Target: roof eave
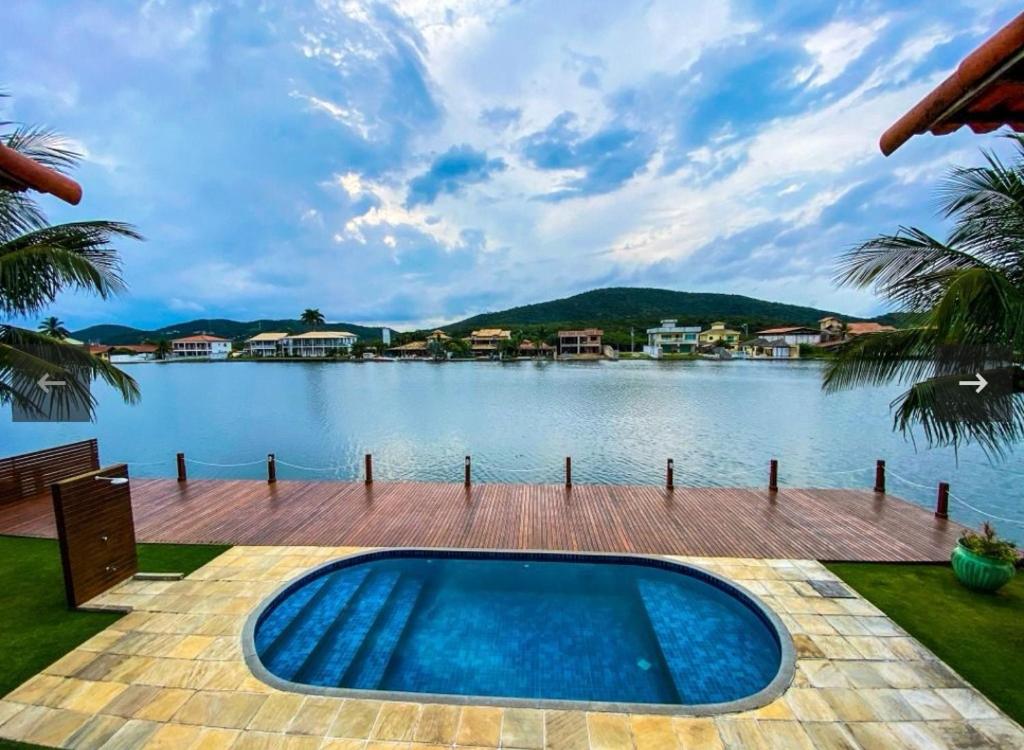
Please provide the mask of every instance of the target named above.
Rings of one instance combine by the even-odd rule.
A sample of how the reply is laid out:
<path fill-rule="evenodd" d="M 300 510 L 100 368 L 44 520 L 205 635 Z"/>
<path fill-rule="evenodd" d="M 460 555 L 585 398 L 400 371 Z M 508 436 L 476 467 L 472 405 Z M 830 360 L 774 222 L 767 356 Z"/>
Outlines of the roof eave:
<path fill-rule="evenodd" d="M 65 175 L 42 165 L 30 158 L 0 143 L 0 176 L 17 189 L 31 189 L 39 192 L 52 194 L 70 204 L 77 205 L 82 197 L 82 189 L 79 184 Z"/>

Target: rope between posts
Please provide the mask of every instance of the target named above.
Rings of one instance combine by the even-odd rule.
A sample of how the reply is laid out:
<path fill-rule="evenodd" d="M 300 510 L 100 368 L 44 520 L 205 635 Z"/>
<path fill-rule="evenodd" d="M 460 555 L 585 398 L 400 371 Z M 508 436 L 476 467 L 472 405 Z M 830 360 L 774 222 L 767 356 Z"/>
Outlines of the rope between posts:
<path fill-rule="evenodd" d="M 236 463 L 222 463 L 206 462 L 186 457 L 185 462 L 194 464 L 222 468 L 230 468 L 250 466 L 265 463 L 265 459 L 259 459 L 255 461 Z"/>
<path fill-rule="evenodd" d="M 894 478 L 898 481 L 901 481 L 908 485 L 928 490 L 934 490 L 935 486 L 926 485 L 906 479 L 887 467 L 887 476 Z"/>
<path fill-rule="evenodd" d="M 989 513 L 978 508 L 972 505 L 950 491 L 949 496 L 962 505 L 972 511 L 980 515 L 1005 523 L 1016 525 L 1024 526 L 1024 521 L 1004 517 Z"/>
<path fill-rule="evenodd" d="M 275 457 L 275 463 L 300 470 L 320 472 L 336 472 L 344 468 L 339 466 L 327 467 L 311 467 L 290 463 L 282 459 Z"/>

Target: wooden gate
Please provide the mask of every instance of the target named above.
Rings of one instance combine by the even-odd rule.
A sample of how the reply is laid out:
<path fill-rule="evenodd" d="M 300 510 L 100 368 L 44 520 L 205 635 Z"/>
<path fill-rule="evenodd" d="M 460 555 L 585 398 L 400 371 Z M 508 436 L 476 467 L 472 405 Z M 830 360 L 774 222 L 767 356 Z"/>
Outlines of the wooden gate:
<path fill-rule="evenodd" d="M 134 524 L 127 464 L 116 464 L 54 483 L 51 488 L 63 569 L 67 600 L 70 607 L 76 607 L 135 574 L 138 570 Z"/>

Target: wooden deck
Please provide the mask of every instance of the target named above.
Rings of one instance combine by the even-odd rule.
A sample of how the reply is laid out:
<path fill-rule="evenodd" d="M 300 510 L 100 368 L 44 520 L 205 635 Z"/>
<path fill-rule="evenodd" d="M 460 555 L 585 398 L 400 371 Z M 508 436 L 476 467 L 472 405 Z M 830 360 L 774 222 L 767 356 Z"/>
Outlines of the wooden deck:
<path fill-rule="evenodd" d="M 234 544 L 462 547 L 573 550 L 775 558 L 814 558 L 822 560 L 946 561 L 963 526 L 935 518 L 932 512 L 892 496 L 857 490 L 815 489 L 782 489 L 773 495 L 758 489 L 680 488 L 671 491 L 655 486 L 578 485 L 567 491 L 563 485 L 476 485 L 468 490 L 460 484 L 327 482 L 323 481 L 281 481 L 273 485 L 254 480 L 191 480 L 181 484 L 171 479 L 133 479 L 132 488 L 137 537 L 142 541 L 230 543 Z M 51 499 L 43 495 L 0 507 L 0 534 L 55 536 Z"/>

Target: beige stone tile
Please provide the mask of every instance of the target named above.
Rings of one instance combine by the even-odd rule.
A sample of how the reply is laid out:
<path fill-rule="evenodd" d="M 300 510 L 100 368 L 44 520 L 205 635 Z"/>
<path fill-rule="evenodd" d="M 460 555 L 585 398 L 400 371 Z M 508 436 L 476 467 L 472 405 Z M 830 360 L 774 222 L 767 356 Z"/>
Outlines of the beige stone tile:
<path fill-rule="evenodd" d="M 861 750 L 860 746 L 849 731 L 843 724 L 828 722 L 806 722 L 801 724 L 817 750 Z"/>
<path fill-rule="evenodd" d="M 955 746 L 948 745 L 937 732 L 933 731 L 933 723 L 903 721 L 887 723 L 887 727 L 892 734 L 907 747 L 916 750 L 947 750 Z"/>
<path fill-rule="evenodd" d="M 201 732 L 201 727 L 191 725 L 170 723 L 160 725 L 149 737 L 144 746 L 148 750 L 182 750 L 189 747 L 198 740 Z"/>
<path fill-rule="evenodd" d="M 251 731 L 245 731 L 240 733 L 235 741 L 231 746 L 231 750 L 317 750 L 322 742 L 321 738 L 304 735 L 290 735 L 274 733 Z"/>
<path fill-rule="evenodd" d="M 364 739 L 368 738 L 375 724 L 381 705 L 380 701 L 352 700 L 347 700 L 343 705 L 337 717 L 328 731 L 330 736 L 335 737 L 357 739 Z"/>
<path fill-rule="evenodd" d="M 956 721 L 930 721 L 925 725 L 930 734 L 938 738 L 941 743 L 947 747 L 960 749 L 993 748 L 998 747 L 1002 750 L 1006 745 L 996 746 L 989 737 L 968 722 L 958 720 Z"/>
<path fill-rule="evenodd" d="M 69 737 L 65 744 L 67 748 L 87 750 L 100 747 L 116 734 L 127 721 L 121 717 L 102 715 L 98 715 L 91 718 Z"/>
<path fill-rule="evenodd" d="M 762 721 L 794 721 L 795 717 L 788 703 L 783 698 L 779 698 L 771 703 L 749 712 L 737 716 L 737 718 L 753 718 Z"/>
<path fill-rule="evenodd" d="M 836 662 L 836 667 L 846 678 L 852 687 L 860 689 L 871 688 L 884 688 L 890 686 L 884 668 L 885 664 L 860 661 Z"/>
<path fill-rule="evenodd" d="M 847 637 L 835 635 L 831 636 L 825 635 L 810 635 L 812 641 L 826 658 L 835 660 L 854 659 L 860 659 L 864 658 L 863 654 L 854 647 Z"/>
<path fill-rule="evenodd" d="M 323 696 L 308 696 L 302 704 L 288 729 L 288 733 L 324 736 L 338 714 L 343 703 L 341 699 Z"/>
<path fill-rule="evenodd" d="M 809 685 L 820 688 L 839 688 L 850 687 L 850 682 L 843 673 L 833 662 L 826 660 L 801 660 L 798 664 L 798 670 L 807 677 Z"/>
<path fill-rule="evenodd" d="M 962 717 L 969 719 L 989 719 L 1000 718 L 1000 713 L 985 699 L 973 689 L 965 688 L 941 688 L 936 690 L 937 694 L 953 707 Z"/>
<path fill-rule="evenodd" d="M 587 718 L 585 713 L 577 711 L 547 710 L 545 714 L 545 747 L 549 750 L 586 750 L 589 746 L 587 723 Z"/>
<path fill-rule="evenodd" d="M 499 743 L 502 718 L 502 709 L 491 707 L 468 706 L 463 708 L 460 714 L 460 721 L 456 736 L 456 743 L 460 745 L 483 747 L 497 747 Z"/>
<path fill-rule="evenodd" d="M 161 688 L 157 694 L 151 699 L 147 705 L 143 706 L 134 714 L 134 718 L 155 721 L 167 721 L 194 695 L 194 691 L 174 688 Z"/>
<path fill-rule="evenodd" d="M 327 738 L 320 747 L 320 750 L 364 750 L 366 741 L 362 740 L 343 738 Z M 447 745 L 423 745 L 417 744 L 415 750 L 441 750 L 448 747 Z"/>
<path fill-rule="evenodd" d="M 684 749 L 697 748 L 711 750 L 719 750 L 724 747 L 722 739 L 714 720 L 710 718 L 698 717 L 686 718 L 673 718 L 673 724 L 677 738 Z"/>
<path fill-rule="evenodd" d="M 876 720 L 887 721 L 914 721 L 922 718 L 918 712 L 903 698 L 898 690 L 885 688 L 887 689 L 872 689 L 860 691 L 859 696 L 869 705 Z"/>
<path fill-rule="evenodd" d="M 42 700 L 51 695 L 67 682 L 67 678 L 54 675 L 39 674 L 29 679 L 6 696 L 5 700 L 28 704 L 40 704 Z"/>
<path fill-rule="evenodd" d="M 365 750 L 409 750 L 413 745 L 409 742 L 386 741 L 376 740 L 368 740 L 365 746 Z"/>
<path fill-rule="evenodd" d="M 215 636 L 189 635 L 183 638 L 168 652 L 168 656 L 178 658 L 195 659 L 211 645 L 215 640 Z"/>
<path fill-rule="evenodd" d="M 23 737 L 23 741 L 28 743 L 51 746 L 62 746 L 73 734 L 79 730 L 92 718 L 89 714 L 61 709 L 53 709 L 33 725 Z"/>
<path fill-rule="evenodd" d="M 679 742 L 673 727 L 671 716 L 639 715 L 630 715 L 630 723 L 636 750 L 674 750 L 679 747 Z"/>
<path fill-rule="evenodd" d="M 887 639 L 880 638 L 873 636 L 852 636 L 846 636 L 848 643 L 865 659 L 884 660 L 893 659 L 897 657 L 887 644 Z"/>
<path fill-rule="evenodd" d="M 439 704 L 429 704 L 423 706 L 414 736 L 415 742 L 432 744 L 449 745 L 454 742 L 458 724 L 460 710 L 458 706 Z"/>
<path fill-rule="evenodd" d="M 904 750 L 909 747 L 904 740 L 891 732 L 888 724 L 877 722 L 862 722 L 860 723 L 852 723 L 845 725 L 860 747 L 864 750 Z"/>
<path fill-rule="evenodd" d="M 961 718 L 960 713 L 934 690 L 923 689 L 899 690 L 899 694 L 924 720 L 955 720 Z"/>
<path fill-rule="evenodd" d="M 56 710 L 41 706 L 16 704 L 20 706 L 20 710 L 8 718 L 0 727 L 0 738 L 15 740 L 21 740 L 34 727 L 36 723 L 43 720 Z"/>
<path fill-rule="evenodd" d="M 1024 730 L 1016 722 L 1004 717 L 996 719 L 974 720 L 969 723 L 1001 748 L 1024 748 Z"/>
<path fill-rule="evenodd" d="M 787 750 L 815 750 L 814 744 L 801 724 L 795 721 L 772 721 L 768 722 L 758 722 L 758 728 L 766 740 L 769 748 L 783 748 Z"/>
<path fill-rule="evenodd" d="M 174 720 L 183 723 L 215 727 L 234 728 L 245 728 L 266 699 L 265 695 L 219 691 L 199 691 L 192 695 L 174 715 Z"/>
<path fill-rule="evenodd" d="M 86 713 L 94 714 L 127 689 L 127 685 L 113 682 L 88 682 L 67 696 L 61 703 L 61 707 Z"/>
<path fill-rule="evenodd" d="M 0 725 L 2 725 L 12 718 L 12 717 L 26 708 L 25 704 L 21 704 L 5 700 L 0 700 Z"/>
<path fill-rule="evenodd" d="M 859 696 L 862 691 L 848 688 L 824 688 L 817 691 L 840 720 L 845 722 L 854 721 L 876 721 L 884 718 L 875 714 L 871 706 Z"/>
<path fill-rule="evenodd" d="M 381 706 L 376 723 L 370 736 L 371 740 L 396 741 L 411 741 L 414 735 L 421 705 L 413 703 L 405 703 L 385 702 Z"/>
<path fill-rule="evenodd" d="M 784 698 L 799 721 L 836 721 L 837 717 L 831 707 L 825 700 L 819 691 L 815 689 L 796 688 L 787 691 Z"/>
<path fill-rule="evenodd" d="M 815 642 L 808 635 L 802 634 L 793 634 L 792 637 L 797 656 L 801 658 L 814 659 L 820 659 L 824 658 L 824 654 Z"/>
<path fill-rule="evenodd" d="M 231 747 L 243 730 L 220 728 L 210 728 L 202 727 L 200 731 L 199 737 L 189 750 L 220 750 Z"/>
<path fill-rule="evenodd" d="M 587 714 L 587 723 L 590 740 L 590 749 L 595 750 L 630 750 L 634 747 L 629 717 L 623 714 L 601 713 L 592 712 Z"/>
<path fill-rule="evenodd" d="M 148 705 L 157 696 L 161 689 L 153 686 L 139 685 L 128 685 L 125 690 L 118 694 L 108 703 L 100 709 L 101 713 L 127 718 L 132 718 L 142 708 Z"/>
<path fill-rule="evenodd" d="M 269 695 L 248 725 L 249 730 L 284 733 L 295 717 L 305 697 L 301 694 L 289 693 L 277 693 Z"/>
<path fill-rule="evenodd" d="M 504 709 L 501 732 L 501 747 L 506 748 L 524 748 L 530 750 L 542 750 L 544 743 L 544 716 L 541 710 L 518 708 Z"/>
<path fill-rule="evenodd" d="M 717 718 L 715 722 L 724 746 L 728 750 L 769 750 L 773 747 L 769 745 L 768 740 L 761 730 L 759 724 L 756 720 L 747 719 Z"/>
<path fill-rule="evenodd" d="M 133 719 L 126 721 L 118 731 L 102 746 L 102 750 L 137 750 L 144 745 L 147 740 L 161 725 L 155 722 Z"/>
<path fill-rule="evenodd" d="M 91 662 L 96 658 L 97 654 L 93 652 L 77 649 L 70 652 L 43 670 L 43 673 L 52 675 L 65 676 L 70 676 Z"/>

